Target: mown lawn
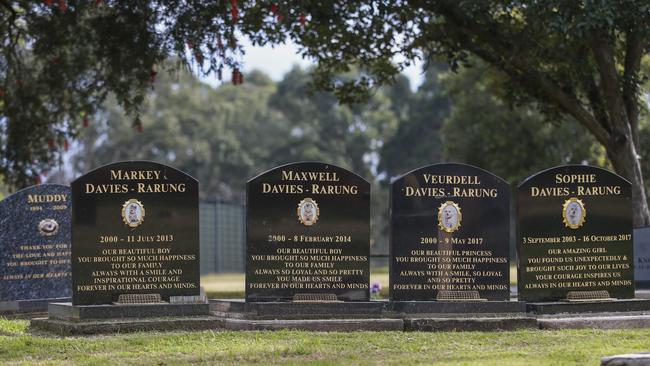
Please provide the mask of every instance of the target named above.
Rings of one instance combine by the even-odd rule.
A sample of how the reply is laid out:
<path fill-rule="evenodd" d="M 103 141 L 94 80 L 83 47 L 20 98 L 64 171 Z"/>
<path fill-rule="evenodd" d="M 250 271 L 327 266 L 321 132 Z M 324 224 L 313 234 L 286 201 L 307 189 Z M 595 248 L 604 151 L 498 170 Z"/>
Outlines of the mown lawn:
<path fill-rule="evenodd" d="M 270 332 L 205 332 L 143 333 L 77 338 L 61 338 L 29 334 L 27 320 L 7 320 L 0 318 L 0 365 L 150 365 L 275 364 L 354 364 L 361 365 L 384 364 L 407 365 L 411 364 L 474 365 L 599 365 L 600 356 L 650 350 L 650 330 L 601 330 L 484 332 L 415 333 L 397 332 L 320 333 L 292 331 Z"/>

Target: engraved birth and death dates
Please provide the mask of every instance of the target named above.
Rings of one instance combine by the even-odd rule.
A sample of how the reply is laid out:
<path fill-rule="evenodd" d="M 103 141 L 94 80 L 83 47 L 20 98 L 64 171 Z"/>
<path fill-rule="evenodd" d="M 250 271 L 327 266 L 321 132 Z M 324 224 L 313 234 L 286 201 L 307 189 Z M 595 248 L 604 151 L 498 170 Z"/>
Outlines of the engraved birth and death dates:
<path fill-rule="evenodd" d="M 65 210 L 69 207 L 65 204 L 60 204 L 58 205 L 54 205 L 48 208 L 51 210 L 56 211 Z M 43 206 L 37 205 L 30 205 L 32 206 L 28 206 L 28 210 L 33 212 L 38 211 L 43 211 L 45 210 Z"/>
<path fill-rule="evenodd" d="M 546 237 L 522 237 L 523 244 L 552 244 L 573 243 L 606 242 L 626 242 L 632 240 L 632 234 L 613 234 L 611 235 L 587 235 L 577 236 L 573 235 Z"/>
<path fill-rule="evenodd" d="M 145 243 L 143 242 L 160 243 L 165 242 L 170 243 L 174 241 L 174 234 L 155 234 L 153 235 L 128 235 L 124 236 L 114 235 L 101 235 L 98 237 L 98 241 L 100 244 L 123 243 Z"/>
<path fill-rule="evenodd" d="M 295 235 L 273 234 L 269 234 L 267 237 L 267 242 L 276 243 L 292 242 L 301 243 L 352 243 L 352 235 Z"/>
<path fill-rule="evenodd" d="M 468 238 L 448 237 L 440 238 L 434 237 L 419 237 L 419 244 L 433 244 L 431 245 L 440 244 L 454 244 L 460 245 L 464 244 L 469 245 L 481 245 L 484 243 L 484 239 L 481 237 L 466 237 Z"/>

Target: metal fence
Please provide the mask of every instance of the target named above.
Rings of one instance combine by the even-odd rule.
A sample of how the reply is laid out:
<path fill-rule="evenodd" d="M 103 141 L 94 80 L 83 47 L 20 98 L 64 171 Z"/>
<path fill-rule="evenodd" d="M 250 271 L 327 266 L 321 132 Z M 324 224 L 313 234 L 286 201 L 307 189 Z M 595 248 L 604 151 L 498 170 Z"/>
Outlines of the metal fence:
<path fill-rule="evenodd" d="M 218 273 L 232 273 L 245 271 L 245 208 L 242 204 L 214 201 L 214 202 L 200 202 L 200 264 L 201 274 Z"/>
<path fill-rule="evenodd" d="M 238 203 L 234 203 L 219 201 L 205 201 L 200 203 L 200 271 L 202 275 L 214 273 L 245 273 L 245 205 Z M 388 255 L 382 250 L 374 250 L 378 248 L 371 248 L 370 267 L 388 267 Z"/>

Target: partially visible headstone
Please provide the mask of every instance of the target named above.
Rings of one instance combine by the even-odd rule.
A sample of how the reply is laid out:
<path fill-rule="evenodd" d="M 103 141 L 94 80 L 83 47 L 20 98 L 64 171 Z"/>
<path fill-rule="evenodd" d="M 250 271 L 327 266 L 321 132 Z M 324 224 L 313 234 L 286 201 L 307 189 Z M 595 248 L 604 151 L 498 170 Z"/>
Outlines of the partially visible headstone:
<path fill-rule="evenodd" d="M 517 247 L 518 253 L 518 299 L 531 302 L 540 301 L 575 300 L 579 301 L 609 298 L 634 298 L 634 275 L 633 260 L 631 184 L 623 178 L 607 170 L 583 165 L 568 165 L 549 169 L 538 173 L 526 179 L 518 188 L 518 212 L 519 230 Z"/>
<path fill-rule="evenodd" d="M 634 229 L 634 273 L 636 289 L 650 289 L 650 227 Z"/>
<path fill-rule="evenodd" d="M 24 188 L 0 202 L 0 303 L 24 300 L 38 300 L 68 298 L 71 296 L 70 241 L 70 188 L 62 185 L 46 184 Z"/>
<path fill-rule="evenodd" d="M 342 168 L 327 164 L 314 162 L 290 164 L 275 168 L 252 179 L 247 183 L 247 244 L 246 301 L 369 301 L 369 248 L 370 184 L 359 176 Z"/>
<path fill-rule="evenodd" d="M 610 356 L 605 357 L 601 358 L 601 366 L 646 366 L 650 365 L 650 353 L 645 352 L 641 353 L 637 353 L 625 354 Z"/>
<path fill-rule="evenodd" d="M 168 302 L 179 296 L 200 297 L 199 270 L 198 182 L 190 176 L 174 168 L 157 163 L 144 161 L 130 161 L 110 164 L 87 173 L 72 183 L 72 261 L 73 305 L 110 304 L 126 298 L 131 302 L 146 302 L 158 294 L 161 300 Z"/>
<path fill-rule="evenodd" d="M 390 297 L 395 301 L 466 300 L 509 300 L 509 229 L 510 187 L 504 180 L 482 169 L 464 164 L 446 163 L 422 167 L 399 177 L 391 185 L 391 225 L 390 248 L 391 252 Z"/>

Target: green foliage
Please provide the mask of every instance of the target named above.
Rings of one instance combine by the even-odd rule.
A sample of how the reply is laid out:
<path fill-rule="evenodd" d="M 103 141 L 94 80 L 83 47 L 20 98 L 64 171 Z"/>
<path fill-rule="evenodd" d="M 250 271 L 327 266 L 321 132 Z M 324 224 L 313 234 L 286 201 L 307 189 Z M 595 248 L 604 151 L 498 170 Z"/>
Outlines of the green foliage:
<path fill-rule="evenodd" d="M 76 134 L 83 119 L 94 112 L 109 92 L 114 92 L 122 104 L 130 111 L 134 111 L 142 100 L 143 92 L 149 84 L 150 73 L 156 63 L 166 59 L 172 44 L 153 28 L 158 21 L 148 2 L 126 2 L 117 6 L 96 6 L 95 1 L 58 2 L 58 6 L 48 6 L 47 2 L 25 1 L 1 1 L 0 6 L 0 24 L 2 44 L 0 55 L 0 114 L 1 169 L 10 184 L 22 186 L 35 183 L 38 174 L 48 169 L 49 163 L 57 158 L 66 140 Z"/>
<path fill-rule="evenodd" d="M 171 165 L 189 173 L 199 180 L 202 196 L 215 195 L 228 199 L 242 197 L 243 185 L 264 163 L 275 142 L 284 138 L 291 127 L 285 124 L 278 113 L 268 109 L 267 102 L 276 88 L 265 75 L 254 73 L 247 84 L 238 87 L 227 85 L 214 89 L 200 82 L 188 72 L 180 72 L 175 76 L 162 75 L 155 89 L 147 97 L 141 108 L 140 118 L 143 128 L 141 133 L 132 127 L 122 109 L 115 103 L 108 103 L 105 110 L 98 113 L 92 126 L 81 135 L 83 150 L 75 156 L 76 170 L 80 173 L 114 161 L 139 159 L 157 161 Z"/>
<path fill-rule="evenodd" d="M 535 104 L 509 105 L 501 93 L 504 89 L 500 86 L 505 80 L 504 75 L 493 71 L 480 62 L 476 62 L 474 67 L 462 70 L 459 74 L 446 74 L 442 83 L 447 97 L 453 101 L 453 109 L 445 121 L 441 132 L 444 140 L 444 153 L 446 160 L 463 162 L 475 165 L 499 175 L 512 184 L 516 185 L 531 174 L 556 165 L 588 163 L 598 165 L 599 147 L 593 137 L 584 133 L 580 126 L 560 120 L 551 122 L 538 112 Z"/>
<path fill-rule="evenodd" d="M 443 161 L 443 149 L 440 131 L 444 121 L 450 112 L 451 102 L 445 95 L 440 83 L 440 78 L 447 70 L 444 64 L 434 63 L 427 68 L 425 74 L 425 80 L 416 93 L 412 95 L 409 89 L 399 88 L 399 84 L 392 89 L 399 89 L 399 105 L 403 106 L 399 114 L 401 118 L 398 129 L 392 138 L 386 141 L 382 148 L 379 169 L 388 178 L 397 176 L 422 166 Z"/>
<path fill-rule="evenodd" d="M 350 169 L 365 177 L 372 177 L 372 163 L 368 160 L 376 151 L 380 141 L 393 132 L 397 124 L 397 120 L 393 113 L 391 101 L 382 93 L 376 94 L 366 105 L 342 106 L 331 93 L 310 91 L 308 84 L 311 76 L 297 68 L 293 68 L 278 85 L 278 90 L 270 100 L 270 107 L 283 113 L 287 121 L 287 125 L 292 127 L 281 148 L 273 151 L 274 163 L 292 162 L 297 158 L 304 160 L 318 160 L 330 162 Z"/>
<path fill-rule="evenodd" d="M 644 0 L 614 1 L 480 1 L 340 1 L 314 2 L 266 1 L 230 2 L 165 0 L 144 2 L 116 0 L 43 1 L 12 0 L 0 2 L 0 49 L 0 171 L 11 185 L 27 185 L 55 159 L 65 139 L 75 135 L 82 120 L 94 114 L 110 92 L 119 104 L 137 120 L 145 92 L 164 60 L 177 59 L 179 67 L 192 67 L 196 72 L 221 74 L 225 67 L 233 67 L 233 81 L 237 83 L 242 50 L 236 40 L 247 36 L 256 45 L 281 43 L 290 39 L 301 47 L 301 54 L 319 64 L 313 74 L 313 85 L 333 93 L 340 101 L 355 102 L 371 100 L 379 85 L 394 81 L 400 70 L 415 60 L 445 56 L 454 71 L 474 54 L 508 77 L 503 97 L 513 103 L 535 104 L 549 119 L 559 122 L 570 118 L 582 124 L 604 148 L 613 167 L 639 187 L 643 181 L 636 156 L 639 145 L 640 99 L 647 70 L 639 66 L 650 45 L 650 4 Z M 634 188 L 635 225 L 650 224 L 650 217 L 643 190 Z M 399 133 L 406 138 L 417 131 L 407 125 Z M 429 156 L 435 158 L 436 145 Z M 413 149 L 415 156 L 424 153 Z"/>
<path fill-rule="evenodd" d="M 245 202 L 244 183 L 252 177 L 276 166 L 297 161 L 322 161 L 342 166 L 359 174 L 374 184 L 372 199 L 373 225 L 372 244 L 383 252 L 387 251 L 386 216 L 388 200 L 386 189 L 377 185 L 374 178 L 380 145 L 396 130 L 397 120 L 391 101 L 385 93 L 377 93 L 367 105 L 352 107 L 341 105 L 332 94 L 324 92 L 308 93 L 309 73 L 295 67 L 277 84 L 260 72 L 251 73 L 246 84 L 239 86 L 223 85 L 215 89 L 198 81 L 191 73 L 181 72 L 174 77 L 163 75 L 142 104 L 140 118 L 143 128 L 142 133 L 131 127 L 125 114 L 115 101 L 111 100 L 96 115 L 92 124 L 80 134 L 81 145 L 73 158 L 76 173 L 81 174 L 102 165 L 121 160 L 153 160 L 174 166 L 196 177 L 200 182 L 201 198 L 215 198 Z"/>
<path fill-rule="evenodd" d="M 4 182 L 2 175 L 0 175 L 0 200 L 1 200 L 6 196 L 9 194 L 8 188 Z"/>
<path fill-rule="evenodd" d="M 556 165 L 586 162 L 597 165 L 605 164 L 604 153 L 592 137 L 584 133 L 578 125 L 562 121 L 548 121 L 534 103 L 512 105 L 504 95 L 503 83 L 508 81 L 505 75 L 491 69 L 481 61 L 473 59 L 473 67 L 453 72 L 443 65 L 434 63 L 427 69 L 425 81 L 415 94 L 408 98 L 396 133 L 385 142 L 381 151 L 380 172 L 385 175 L 386 180 L 422 166 L 445 161 L 452 161 L 472 164 L 493 172 L 515 185 L 534 172 Z"/>
<path fill-rule="evenodd" d="M 113 161 L 135 159 L 150 159 L 173 165 L 196 176 L 200 183 L 203 196 L 214 194 L 224 198 L 242 198 L 243 182 L 265 170 L 281 164 L 304 160 L 325 161 L 351 169 L 366 177 L 372 177 L 372 162 L 370 158 L 381 141 L 395 129 L 397 121 L 391 109 L 390 101 L 378 93 L 371 104 L 351 108 L 340 104 L 330 93 L 307 94 L 308 75 L 305 71 L 295 68 L 277 85 L 260 72 L 253 72 L 243 86 L 223 85 L 215 89 L 200 82 L 189 73 L 181 72 L 175 77 L 162 76 L 143 104 L 140 116 L 144 130 L 140 133 L 127 123 L 128 117 L 115 102 L 108 103 L 96 116 L 96 122 L 82 134 L 82 149 L 75 155 L 76 171 L 80 173 Z"/>

